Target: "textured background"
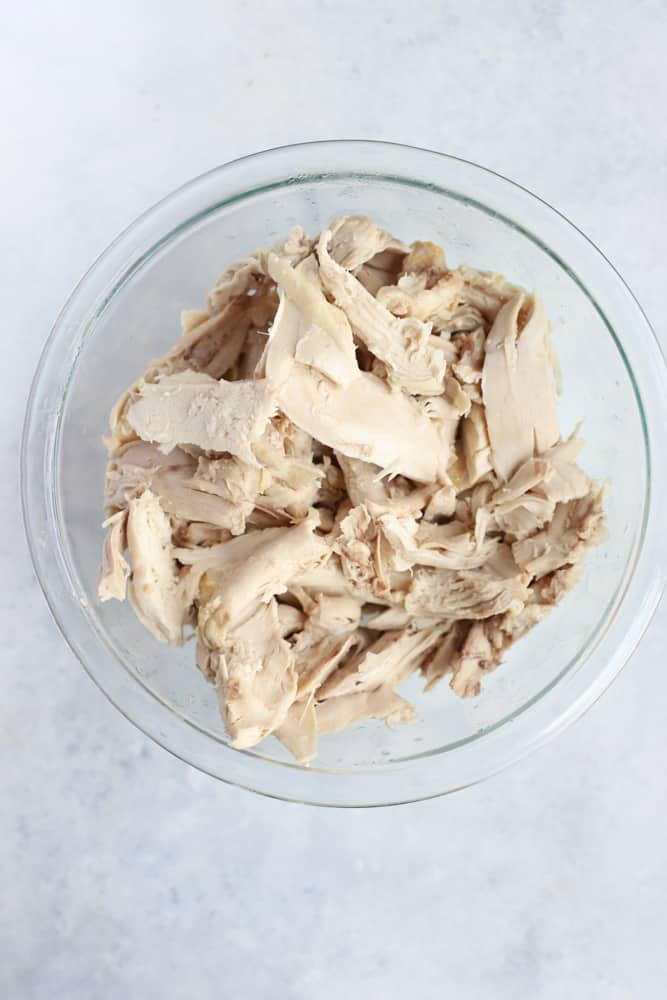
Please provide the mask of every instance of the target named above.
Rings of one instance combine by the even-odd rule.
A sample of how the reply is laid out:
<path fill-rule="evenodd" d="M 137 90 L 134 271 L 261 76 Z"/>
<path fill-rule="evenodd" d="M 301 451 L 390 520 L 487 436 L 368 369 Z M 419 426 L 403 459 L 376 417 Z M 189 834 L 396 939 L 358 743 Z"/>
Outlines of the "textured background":
<path fill-rule="evenodd" d="M 59 636 L 33 577 L 19 523 L 17 468 L 19 428 L 31 375 L 51 323 L 76 280 L 114 235 L 148 205 L 200 171 L 259 148 L 312 138 L 383 138 L 432 147 L 483 163 L 519 181 L 562 210 L 598 243 L 628 280 L 663 339 L 667 203 L 665 141 L 667 14 L 657 2 L 393 3 L 307 2 L 74 2 L 5 4 L 0 31 L 0 86 L 3 133 L 1 232 L 4 331 L 0 414 L 5 440 L 0 456 L 0 505 L 7 528 L 2 534 L 0 754 L 0 995 L 8 1000 L 229 997 L 255 998 L 424 997 L 602 1000 L 663 998 L 667 976 L 665 727 L 667 607 L 661 611 L 630 665 L 585 720 L 529 760 L 482 786 L 424 805 L 355 813 L 310 809 L 272 802 L 214 783 L 158 749 L 120 717 L 93 687 Z"/>

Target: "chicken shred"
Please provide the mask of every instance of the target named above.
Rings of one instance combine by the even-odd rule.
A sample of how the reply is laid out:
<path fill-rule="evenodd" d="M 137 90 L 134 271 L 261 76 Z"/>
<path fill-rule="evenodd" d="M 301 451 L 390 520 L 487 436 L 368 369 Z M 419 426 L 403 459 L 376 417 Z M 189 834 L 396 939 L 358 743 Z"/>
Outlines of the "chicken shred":
<path fill-rule="evenodd" d="M 549 322 L 542 302 L 497 274 L 447 264 L 443 249 L 428 240 L 404 243 L 364 216 L 342 216 L 312 239 L 297 225 L 280 244 L 258 250 L 226 268 L 210 291 L 205 308 L 181 313 L 182 337 L 135 381 L 111 409 L 105 489 L 106 529 L 98 588 L 100 600 L 129 598 L 141 622 L 161 641 L 179 645 L 190 627 L 196 635 L 196 664 L 216 690 L 231 746 L 248 749 L 272 733 L 301 764 L 313 760 L 321 737 L 374 718 L 390 726 L 414 721 L 418 712 L 396 690 L 411 674 L 421 673 L 427 690 L 445 677 L 457 697 L 475 697 L 508 648 L 561 602 L 581 578 L 588 549 L 604 540 L 604 491 L 576 464 L 583 445 L 577 428 L 569 438 L 560 437 Z"/>

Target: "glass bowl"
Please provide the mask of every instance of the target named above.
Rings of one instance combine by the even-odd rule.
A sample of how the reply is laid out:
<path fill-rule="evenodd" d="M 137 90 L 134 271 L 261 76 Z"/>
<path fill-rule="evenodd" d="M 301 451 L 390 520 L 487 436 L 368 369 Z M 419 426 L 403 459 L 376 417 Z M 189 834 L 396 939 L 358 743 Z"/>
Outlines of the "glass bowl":
<path fill-rule="evenodd" d="M 284 147 L 250 156 L 219 168 L 185 185 L 144 214 L 104 252 L 75 290 L 50 335 L 34 379 L 26 417 L 22 457 L 22 487 L 28 539 L 39 580 L 61 631 L 89 674 L 122 713 L 162 746 L 213 777 L 269 795 L 312 803 L 355 806 L 405 802 L 443 794 L 484 778 L 530 751 L 582 714 L 615 677 L 645 631 L 665 583 L 665 555 L 659 541 L 667 507 L 665 470 L 656 458 L 660 435 L 667 431 L 667 388 L 664 360 L 645 316 L 620 276 L 586 237 L 550 207 L 520 187 L 478 166 L 442 154 L 385 143 L 342 141 Z M 416 676 L 404 688 L 421 713 L 416 724 L 392 730 L 375 721 L 321 740 L 319 756 L 310 767 L 298 766 L 274 738 L 247 752 L 228 747 L 214 692 L 194 665 L 194 644 L 173 650 L 159 644 L 141 627 L 129 605 L 96 600 L 96 581 L 102 541 L 104 450 L 101 441 L 110 407 L 125 386 L 180 336 L 179 310 L 201 305 L 214 279 L 228 263 L 278 239 L 298 222 L 312 235 L 342 213 L 365 213 L 405 240 L 429 239 L 445 246 L 448 261 L 503 272 L 512 282 L 540 291 L 550 317 L 563 377 L 560 411 L 564 434 L 583 418 L 583 466 L 595 479 L 609 479 L 608 541 L 590 553 L 582 582 L 560 607 L 510 650 L 477 699 L 459 700 L 444 682 L 426 695 Z"/>

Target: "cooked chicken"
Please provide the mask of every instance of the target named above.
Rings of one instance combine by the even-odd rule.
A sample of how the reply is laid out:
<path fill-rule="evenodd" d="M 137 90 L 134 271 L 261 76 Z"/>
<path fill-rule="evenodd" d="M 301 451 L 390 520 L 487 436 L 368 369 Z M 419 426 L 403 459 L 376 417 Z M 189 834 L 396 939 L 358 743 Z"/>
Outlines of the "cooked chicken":
<path fill-rule="evenodd" d="M 126 582 L 130 572 L 130 568 L 123 554 L 126 547 L 125 536 L 127 517 L 127 511 L 123 510 L 112 515 L 103 522 L 103 527 L 108 528 L 103 548 L 102 564 L 98 584 L 98 593 L 101 600 L 105 601 L 114 598 L 121 601 L 125 599 L 126 587 Z"/>
<path fill-rule="evenodd" d="M 495 274 L 447 265 L 443 250 L 431 241 L 405 244 L 363 216 L 344 216 L 313 240 L 298 226 L 282 241 L 231 264 L 214 284 L 206 308 L 181 313 L 182 338 L 123 393 L 111 412 L 105 492 L 106 530 L 98 588 L 101 600 L 129 598 L 140 620 L 160 640 L 180 645 L 185 627 L 196 633 L 196 665 L 216 689 L 231 745 L 248 749 L 273 733 L 302 764 L 316 757 L 318 737 L 369 719 L 410 723 L 417 713 L 396 691 L 408 675 L 421 671 L 427 689 L 446 676 L 454 695 L 473 697 L 509 647 L 565 597 L 583 573 L 585 553 L 604 536 L 603 492 L 577 464 L 581 439 L 560 437 L 553 378 L 556 366 L 542 302 Z"/>
<path fill-rule="evenodd" d="M 220 648 L 227 632 L 246 619 L 258 598 L 267 601 L 273 596 L 287 591 L 289 580 L 329 559 L 330 550 L 324 541 L 313 533 L 311 524 L 306 521 L 292 528 L 280 527 L 249 532 L 222 544 L 197 551 L 176 549 L 177 558 L 185 565 L 192 565 L 196 571 L 205 574 L 206 587 L 200 593 L 199 619 L 198 624 L 200 634 L 212 648 Z"/>
<path fill-rule="evenodd" d="M 204 450 L 218 452 L 228 452 L 251 464 L 257 464 L 251 444 L 260 438 L 276 408 L 275 398 L 265 380 L 229 382 L 192 371 L 185 371 L 177 374 L 160 376 L 156 383 L 147 383 L 140 389 L 137 400 L 130 404 L 127 414 L 127 421 L 141 438 L 158 444 L 165 454 L 180 445 L 194 445 Z"/>
<path fill-rule="evenodd" d="M 185 622 L 190 603 L 187 599 L 187 589 L 184 585 L 188 572 L 181 578 L 174 553 L 171 524 L 158 499 L 150 490 L 146 489 L 139 497 L 130 501 L 127 519 L 127 541 L 132 568 L 132 574 L 129 586 L 129 595 L 136 613 L 144 625 L 161 641 L 177 644 L 182 643 L 182 629 Z"/>
<path fill-rule="evenodd" d="M 296 347 L 303 325 L 299 308 L 285 295 L 277 312 L 267 352 L 266 365 L 267 381 L 282 411 L 297 425 L 321 442 L 348 456 L 372 462 L 393 473 L 401 473 L 422 482 L 435 482 L 444 472 L 435 429 L 411 399 L 401 392 L 395 391 L 375 375 L 356 370 L 356 377 L 343 386 L 333 381 L 314 368 L 296 361 Z"/>
<path fill-rule="evenodd" d="M 436 644 L 443 633 L 445 626 L 439 625 L 427 630 L 413 632 L 409 630 L 384 632 L 366 649 L 351 657 L 325 680 L 317 690 L 318 700 L 350 694 L 357 692 L 373 690 L 383 684 L 393 689 L 418 668 L 427 651 Z"/>
<path fill-rule="evenodd" d="M 375 689 L 341 696 L 316 703 L 315 710 L 318 733 L 324 734 L 337 732 L 359 722 L 372 718 L 384 720 L 388 726 L 413 722 L 418 714 L 411 705 L 388 686 L 383 685 Z"/>
<path fill-rule="evenodd" d="M 282 636 L 276 601 L 272 599 L 268 604 L 260 604 L 257 609 L 244 623 L 237 626 L 226 636 L 224 644 L 217 652 L 216 682 L 223 714 L 232 745 L 238 748 L 253 746 L 283 723 L 296 694 L 297 682 L 293 655 L 289 645 Z"/>
<path fill-rule="evenodd" d="M 321 233 L 317 250 L 321 280 L 324 286 L 347 316 L 355 334 L 377 358 L 385 364 L 393 384 L 413 394 L 438 394 L 442 392 L 446 363 L 444 352 L 437 341 L 431 342 L 429 325 L 411 317 L 397 318 L 351 274 L 333 259 L 327 249 L 332 237 L 331 230 Z"/>
<path fill-rule="evenodd" d="M 487 339 L 482 381 L 482 389 L 494 469 L 501 479 L 507 480 L 520 465 L 535 453 L 548 449 L 559 440 L 559 427 L 550 362 L 549 328 L 542 305 L 536 297 L 527 302 L 524 293 L 519 293 L 499 309 Z"/>

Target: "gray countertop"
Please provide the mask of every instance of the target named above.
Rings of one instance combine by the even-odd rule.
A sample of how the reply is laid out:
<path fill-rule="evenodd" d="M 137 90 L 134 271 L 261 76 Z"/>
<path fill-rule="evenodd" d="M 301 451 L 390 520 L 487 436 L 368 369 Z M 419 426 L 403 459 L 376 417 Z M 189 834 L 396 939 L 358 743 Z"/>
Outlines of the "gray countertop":
<path fill-rule="evenodd" d="M 333 137 L 383 138 L 431 147 L 478 161 L 520 182 L 559 208 L 598 243 L 634 289 L 665 344 L 667 18 L 661 2 L 403 3 L 298 2 L 270 3 L 62 2 L 58 5 L 16 4 L 4 11 L 0 51 L 4 120 L 2 213 L 4 358 L 0 404 L 6 443 L 0 454 L 0 503 L 6 526 L 2 541 L 0 752 L 0 995 L 8 1000 L 226 997 L 257 998 L 420 997 L 662 1000 L 667 974 L 666 784 L 667 610 L 664 605 L 627 669 L 582 722 L 525 762 L 481 786 L 422 805 L 359 813 L 284 805 L 215 783 L 162 751 L 126 722 L 92 685 L 60 637 L 35 581 L 19 524 L 17 477 L 18 438 L 29 382 L 48 329 L 74 283 L 112 237 L 144 208 L 193 175 L 246 152 L 298 140 Z"/>

